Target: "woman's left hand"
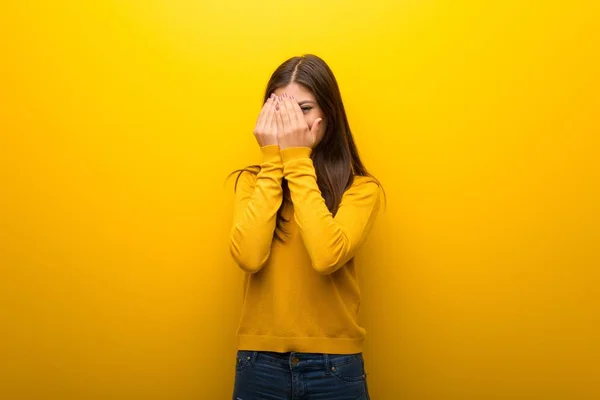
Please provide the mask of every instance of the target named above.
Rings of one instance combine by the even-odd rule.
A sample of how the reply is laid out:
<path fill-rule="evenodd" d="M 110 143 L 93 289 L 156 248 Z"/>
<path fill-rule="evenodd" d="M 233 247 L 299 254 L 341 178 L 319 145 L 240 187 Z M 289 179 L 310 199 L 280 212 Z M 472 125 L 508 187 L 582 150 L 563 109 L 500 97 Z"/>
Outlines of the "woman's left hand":
<path fill-rule="evenodd" d="M 284 93 L 279 99 L 278 105 L 276 107 L 276 115 L 278 142 L 280 149 L 292 147 L 306 147 L 313 148 L 318 130 L 322 122 L 322 118 L 317 118 L 310 128 L 307 123 L 300 107 L 295 99 Z"/>

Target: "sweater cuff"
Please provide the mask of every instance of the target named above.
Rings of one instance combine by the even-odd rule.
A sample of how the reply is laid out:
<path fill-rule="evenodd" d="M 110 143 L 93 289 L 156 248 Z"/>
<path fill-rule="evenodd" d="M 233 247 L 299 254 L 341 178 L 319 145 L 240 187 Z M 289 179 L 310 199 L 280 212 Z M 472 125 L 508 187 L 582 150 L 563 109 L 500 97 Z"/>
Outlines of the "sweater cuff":
<path fill-rule="evenodd" d="M 281 157 L 280 154 L 280 150 L 278 145 L 268 145 L 260 147 L 261 154 L 262 152 L 262 157 L 263 161 L 280 161 Z"/>
<path fill-rule="evenodd" d="M 281 157 L 283 162 L 286 163 L 286 162 L 298 159 L 309 158 L 312 152 L 312 149 L 308 147 L 290 147 L 285 149 L 280 150 Z"/>

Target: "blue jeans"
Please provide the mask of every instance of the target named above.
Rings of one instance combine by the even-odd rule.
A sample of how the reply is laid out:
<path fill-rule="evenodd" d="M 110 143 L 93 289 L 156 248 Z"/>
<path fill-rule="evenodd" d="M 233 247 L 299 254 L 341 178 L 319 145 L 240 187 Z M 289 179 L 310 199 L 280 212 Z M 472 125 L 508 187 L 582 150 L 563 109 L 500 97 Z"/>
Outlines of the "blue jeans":
<path fill-rule="evenodd" d="M 364 361 L 361 353 L 346 355 L 289 352 L 283 353 L 256 351 L 237 351 L 236 371 L 233 400 L 369 400 Z"/>

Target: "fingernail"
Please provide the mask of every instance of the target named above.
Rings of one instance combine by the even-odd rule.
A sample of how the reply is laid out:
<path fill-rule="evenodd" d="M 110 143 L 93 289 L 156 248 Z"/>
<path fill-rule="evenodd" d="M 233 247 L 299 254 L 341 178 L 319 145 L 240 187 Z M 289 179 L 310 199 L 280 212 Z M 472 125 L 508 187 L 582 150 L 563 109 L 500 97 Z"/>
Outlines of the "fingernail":
<path fill-rule="evenodd" d="M 283 96 L 287 98 L 288 97 L 286 92 L 285 94 L 284 92 Z"/>

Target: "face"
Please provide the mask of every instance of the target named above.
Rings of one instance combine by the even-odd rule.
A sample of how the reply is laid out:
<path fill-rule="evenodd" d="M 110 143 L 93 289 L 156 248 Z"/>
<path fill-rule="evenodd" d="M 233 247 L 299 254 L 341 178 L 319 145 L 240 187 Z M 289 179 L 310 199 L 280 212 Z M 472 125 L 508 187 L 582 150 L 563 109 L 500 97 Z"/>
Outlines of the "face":
<path fill-rule="evenodd" d="M 323 119 L 315 138 L 314 147 L 321 141 L 326 130 L 327 120 L 323 112 L 317 103 L 315 98 L 312 92 L 303 86 L 296 83 L 292 83 L 284 87 L 278 89 L 274 92 L 276 96 L 281 96 L 284 92 L 294 97 L 302 110 L 306 122 L 309 127 L 311 127 L 315 120 L 319 118 Z"/>

